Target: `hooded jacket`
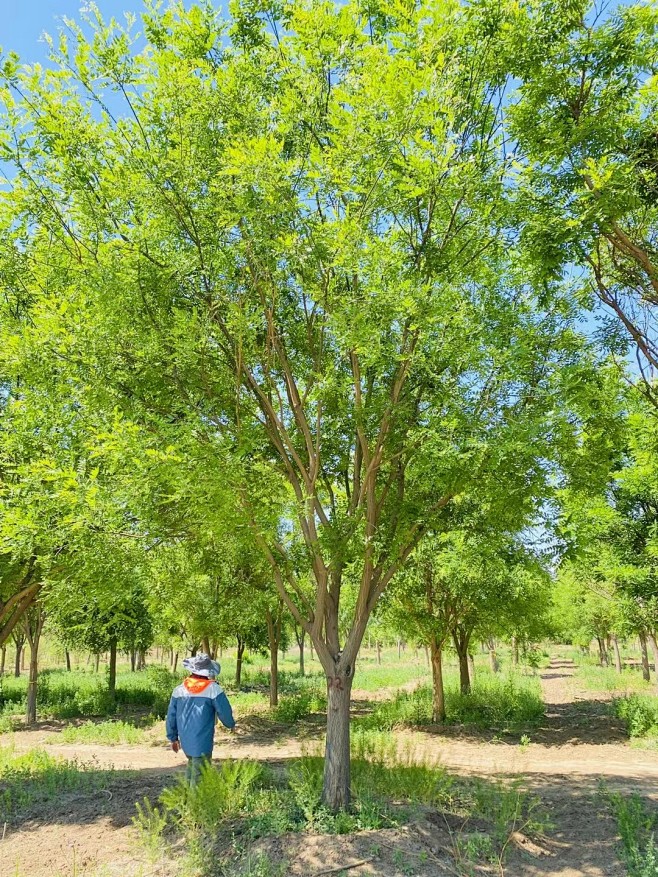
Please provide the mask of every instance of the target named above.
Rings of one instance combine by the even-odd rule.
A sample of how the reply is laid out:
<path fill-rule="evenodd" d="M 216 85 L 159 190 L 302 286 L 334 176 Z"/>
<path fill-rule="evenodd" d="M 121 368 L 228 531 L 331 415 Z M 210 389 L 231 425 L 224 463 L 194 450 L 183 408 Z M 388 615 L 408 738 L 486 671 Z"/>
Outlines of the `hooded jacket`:
<path fill-rule="evenodd" d="M 166 736 L 172 742 L 179 740 L 186 757 L 198 757 L 212 754 L 216 716 L 230 730 L 235 724 L 230 704 L 223 690 L 214 680 L 191 676 L 187 678 L 173 691 L 166 718 Z"/>

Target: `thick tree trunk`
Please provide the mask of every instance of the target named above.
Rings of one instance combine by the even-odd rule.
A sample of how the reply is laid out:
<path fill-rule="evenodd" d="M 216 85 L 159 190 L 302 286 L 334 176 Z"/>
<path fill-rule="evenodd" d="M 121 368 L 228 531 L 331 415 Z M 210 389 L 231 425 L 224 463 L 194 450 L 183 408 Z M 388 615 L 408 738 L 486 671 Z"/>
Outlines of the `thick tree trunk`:
<path fill-rule="evenodd" d="M 440 723 L 444 721 L 446 717 L 445 704 L 445 698 L 442 663 L 442 645 L 434 636 L 430 643 L 431 653 L 433 687 L 433 722 Z"/>
<path fill-rule="evenodd" d="M 110 640 L 109 671 L 108 689 L 112 703 L 114 704 L 116 697 L 116 681 L 117 659 L 117 642 L 116 637 Z"/>
<path fill-rule="evenodd" d="M 137 655 L 137 670 L 141 671 L 145 669 L 146 665 L 146 653 L 144 649 L 139 649 Z"/>
<path fill-rule="evenodd" d="M 211 656 L 211 649 L 209 637 L 205 636 L 202 641 L 202 646 L 203 652 L 209 656 Z"/>
<path fill-rule="evenodd" d="M 614 650 L 616 672 L 621 674 L 622 670 L 622 662 L 618 639 L 615 635 L 612 638 L 613 651 Z"/>
<path fill-rule="evenodd" d="M 303 678 L 305 675 L 305 655 L 304 648 L 305 644 L 304 639 L 304 631 L 301 638 L 301 640 L 298 645 L 299 651 L 299 675 Z"/>
<path fill-rule="evenodd" d="M 65 650 L 65 654 L 66 668 L 67 672 L 71 672 L 71 658 L 69 650 Z"/>
<path fill-rule="evenodd" d="M 1 649 L 0 666 L 0 676 L 3 676 L 5 672 L 6 660 L 6 646 L 3 645 Z"/>
<path fill-rule="evenodd" d="M 475 664 L 473 655 L 469 651 L 468 658 L 469 674 L 471 685 L 475 679 Z M 470 686 L 469 691 L 470 693 Z"/>
<path fill-rule="evenodd" d="M 130 656 L 131 672 L 135 672 L 136 668 L 136 660 L 137 656 L 136 651 L 135 649 L 131 649 L 130 652 Z"/>
<path fill-rule="evenodd" d="M 241 687 L 241 678 L 243 661 L 243 657 L 245 649 L 245 643 L 239 636 L 237 639 L 237 651 L 236 668 L 235 685 L 237 690 L 239 691 Z"/>
<path fill-rule="evenodd" d="M 641 652 L 642 668 L 643 679 L 648 682 L 650 679 L 650 669 L 647 646 L 647 640 L 645 632 L 643 630 L 639 635 Z"/>
<path fill-rule="evenodd" d="M 334 812 L 348 807 L 350 802 L 350 701 L 352 682 L 352 675 L 327 677 L 327 726 L 324 771 L 323 794 L 323 802 Z"/>
<path fill-rule="evenodd" d="M 495 642 L 493 638 L 489 638 L 488 643 L 489 654 L 490 660 L 490 667 L 493 674 L 498 673 L 500 669 L 499 661 L 497 655 L 495 646 Z"/>

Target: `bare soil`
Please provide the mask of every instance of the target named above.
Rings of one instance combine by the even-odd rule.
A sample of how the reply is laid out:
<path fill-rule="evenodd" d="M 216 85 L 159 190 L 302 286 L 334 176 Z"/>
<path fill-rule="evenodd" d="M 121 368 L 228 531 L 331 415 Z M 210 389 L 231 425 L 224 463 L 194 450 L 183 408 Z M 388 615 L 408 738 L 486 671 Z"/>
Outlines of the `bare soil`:
<path fill-rule="evenodd" d="M 457 774 L 515 780 L 538 797 L 553 824 L 546 837 L 530 844 L 522 834 L 510 841 L 510 854 L 503 873 L 509 877 L 622 877 L 626 872 L 618 858 L 616 827 L 600 794 L 600 784 L 655 801 L 658 794 L 658 753 L 630 748 L 620 725 L 610 717 L 606 702 L 610 695 L 593 696 L 577 689 L 571 662 L 556 660 L 540 675 L 547 709 L 544 723 L 523 746 L 513 737 L 494 738 L 462 729 L 433 728 L 400 734 L 400 746 Z M 5 826 L 0 845 L 0 877 L 169 877 L 166 865 L 153 865 L 140 847 L 131 824 L 135 803 L 146 797 L 154 799 L 182 768 L 183 761 L 154 736 L 153 745 L 127 746 L 69 745 L 58 743 L 58 731 L 46 726 L 12 735 L 17 750 L 45 745 L 51 753 L 130 773 L 117 773 L 102 789 L 66 795 L 22 824 Z M 440 813 L 430 813 L 406 827 L 346 836 L 292 835 L 261 841 L 258 848 L 286 866 L 289 877 L 310 877 L 347 868 L 346 876 L 396 877 L 458 874 L 454 857 L 456 836 L 477 830 L 477 826 L 454 825 L 454 818 Z M 308 725 L 297 735 L 260 717 L 253 717 L 233 736 L 218 731 L 214 758 L 250 758 L 279 764 L 318 744 L 323 725 Z M 502 874 L 495 868 L 475 873 Z"/>

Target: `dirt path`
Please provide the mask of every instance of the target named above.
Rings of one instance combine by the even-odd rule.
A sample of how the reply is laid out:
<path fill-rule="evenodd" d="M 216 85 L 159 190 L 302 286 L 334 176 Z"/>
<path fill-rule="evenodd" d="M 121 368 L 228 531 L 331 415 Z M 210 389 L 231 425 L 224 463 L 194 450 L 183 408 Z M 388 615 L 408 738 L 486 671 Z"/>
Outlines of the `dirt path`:
<path fill-rule="evenodd" d="M 516 777 L 539 798 L 554 825 L 545 847 L 551 855 L 537 859 L 515 854 L 506 870 L 507 877 L 622 877 L 626 873 L 616 856 L 616 828 L 600 795 L 599 784 L 655 799 L 658 795 L 658 754 L 629 748 L 620 726 L 611 721 L 604 699 L 576 690 L 571 662 L 555 661 L 540 676 L 546 704 L 546 719 L 527 745 L 505 739 L 493 741 L 458 730 L 448 734 L 436 729 L 400 734 L 400 746 L 415 757 L 437 762 L 456 773 L 501 778 Z M 158 792 L 182 766 L 183 760 L 162 744 L 134 746 L 60 745 L 55 732 L 43 730 L 14 734 L 14 744 L 19 750 L 45 744 L 51 753 L 105 767 L 140 771 L 136 778 L 124 779 L 119 787 L 71 797 L 58 802 L 57 813 L 11 832 L 0 843 L 0 877 L 70 877 L 74 874 L 97 877 L 150 877 L 151 872 L 135 842 L 130 823 L 135 801 Z M 246 721 L 240 734 L 232 736 L 219 732 L 214 757 L 250 758 L 278 762 L 297 756 L 321 736 L 321 726 L 309 729 L 307 740 L 298 739 L 262 719 Z M 353 873 L 393 877 L 397 871 L 364 868 Z M 306 848 L 320 844 L 317 856 L 322 860 L 322 840 L 314 839 Z M 359 856 L 359 838 L 352 840 L 354 856 Z"/>

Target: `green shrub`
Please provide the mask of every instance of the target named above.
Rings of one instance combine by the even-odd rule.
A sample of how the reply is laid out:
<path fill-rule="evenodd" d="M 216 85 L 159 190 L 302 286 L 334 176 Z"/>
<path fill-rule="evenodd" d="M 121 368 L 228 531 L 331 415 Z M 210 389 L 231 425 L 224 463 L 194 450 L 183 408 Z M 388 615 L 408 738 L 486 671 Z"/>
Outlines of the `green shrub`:
<path fill-rule="evenodd" d="M 658 877 L 658 848 L 655 841 L 656 815 L 648 812 L 644 803 L 638 795 L 624 796 L 620 793 L 606 794 L 617 821 L 622 844 L 622 853 L 628 869 L 629 877 Z"/>
<path fill-rule="evenodd" d="M 646 695 L 633 694 L 628 696 L 615 699 L 613 703 L 613 709 L 616 716 L 622 719 L 625 723 L 630 737 L 649 737 L 658 736 L 658 698 Z"/>
<path fill-rule="evenodd" d="M 316 712 L 321 712 L 326 710 L 326 698 L 321 692 L 310 689 L 299 694 L 283 697 L 280 701 L 278 705 L 273 711 L 273 715 L 277 721 L 285 723 L 293 723 Z"/>
<path fill-rule="evenodd" d="M 505 675 L 482 674 L 474 681 L 470 695 L 462 695 L 458 687 L 450 686 L 445 689 L 446 723 L 472 725 L 481 728 L 515 728 L 535 724 L 543 718 L 544 708 L 539 682 L 535 679 L 511 674 Z M 421 725 L 430 723 L 432 716 L 432 686 L 422 686 L 411 692 L 401 692 L 393 699 L 377 705 L 370 715 L 357 720 L 356 724 L 366 728 L 388 730 L 401 725 Z"/>

